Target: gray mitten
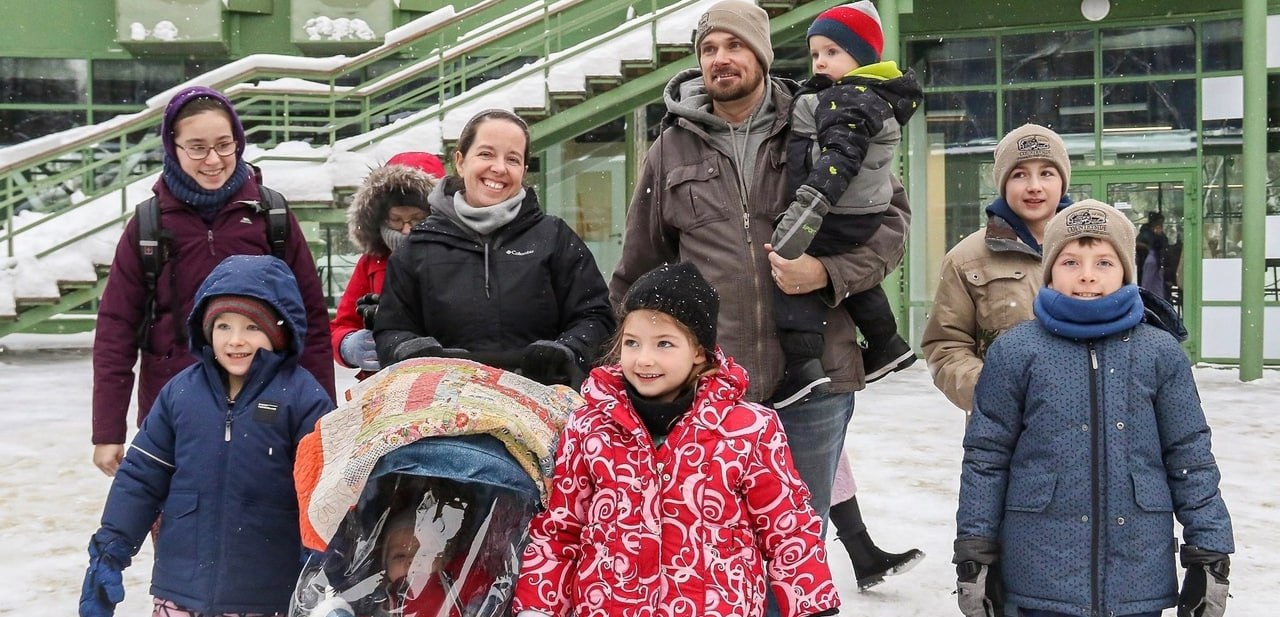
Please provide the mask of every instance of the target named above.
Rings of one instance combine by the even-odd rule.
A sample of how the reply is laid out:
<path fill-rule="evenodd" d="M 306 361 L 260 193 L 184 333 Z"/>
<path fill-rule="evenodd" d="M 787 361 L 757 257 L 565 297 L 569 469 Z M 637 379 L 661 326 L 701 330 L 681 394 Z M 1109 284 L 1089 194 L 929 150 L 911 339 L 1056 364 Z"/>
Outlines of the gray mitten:
<path fill-rule="evenodd" d="M 1186 571 L 1178 602 L 1177 613 L 1178 617 L 1222 617 L 1225 611 L 1225 605 L 1228 597 L 1230 561 L 1228 555 L 1219 552 L 1188 545 L 1182 545 L 1180 553 L 1181 562 Z"/>
<path fill-rule="evenodd" d="M 829 210 L 829 203 L 818 191 L 806 185 L 802 185 L 797 191 L 796 198 L 782 215 L 776 225 L 771 242 L 774 251 L 786 259 L 797 259 L 802 255 L 812 242 Z"/>
<path fill-rule="evenodd" d="M 998 544 L 994 539 L 975 537 L 963 537 L 955 540 L 953 561 L 957 566 L 957 599 L 959 608 L 965 617 L 1003 617 L 1005 598 L 1000 570 L 998 566 L 999 552 Z"/>

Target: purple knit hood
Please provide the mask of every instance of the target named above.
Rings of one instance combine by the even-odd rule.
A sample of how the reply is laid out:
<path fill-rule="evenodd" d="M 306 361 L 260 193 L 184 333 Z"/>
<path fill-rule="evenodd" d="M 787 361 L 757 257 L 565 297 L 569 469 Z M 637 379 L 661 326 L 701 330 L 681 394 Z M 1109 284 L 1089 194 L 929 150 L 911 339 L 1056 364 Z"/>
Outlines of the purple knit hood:
<path fill-rule="evenodd" d="M 216 90 L 203 86 L 192 86 L 181 90 L 173 96 L 165 110 L 161 128 L 161 134 L 164 150 L 167 157 L 176 160 L 176 151 L 174 131 L 174 121 L 180 111 L 189 103 L 198 98 L 208 98 L 219 102 L 226 110 L 230 116 L 233 136 L 237 144 L 236 154 L 238 160 L 243 160 L 243 155 L 246 144 L 243 126 L 231 102 L 221 93 Z"/>

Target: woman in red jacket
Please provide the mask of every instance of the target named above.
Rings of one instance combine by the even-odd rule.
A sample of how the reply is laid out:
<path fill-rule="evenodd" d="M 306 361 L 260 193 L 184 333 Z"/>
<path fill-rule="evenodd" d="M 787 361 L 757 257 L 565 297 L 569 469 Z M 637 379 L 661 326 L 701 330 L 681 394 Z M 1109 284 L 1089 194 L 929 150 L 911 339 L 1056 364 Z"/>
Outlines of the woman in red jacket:
<path fill-rule="evenodd" d="M 517 584 L 513 612 L 520 617 L 629 617 L 643 615 L 699 615 L 707 617 L 759 617 L 764 614 L 766 584 L 772 590 L 784 617 L 834 615 L 840 602 L 826 562 L 820 519 L 809 504 L 809 493 L 794 468 L 786 437 L 775 411 L 743 400 L 748 382 L 745 370 L 721 353 L 715 343 L 719 297 L 692 264 L 680 263 L 661 267 L 637 279 L 622 302 L 625 315 L 611 355 L 619 363 L 594 369 L 582 389 L 588 405 L 574 412 L 559 442 L 552 493 L 546 509 L 533 518 Z"/>
<path fill-rule="evenodd" d="M 403 152 L 392 157 L 386 165 L 371 172 L 355 195 L 347 213 L 349 233 L 352 242 L 363 251 L 338 307 L 332 326 L 332 343 L 335 359 L 344 366 L 361 369 L 356 378 L 363 379 L 380 368 L 370 327 L 384 281 L 389 255 L 404 241 L 412 227 L 426 218 L 429 210 L 427 199 L 439 178 L 444 176 L 444 165 L 436 155 L 423 152 Z"/>

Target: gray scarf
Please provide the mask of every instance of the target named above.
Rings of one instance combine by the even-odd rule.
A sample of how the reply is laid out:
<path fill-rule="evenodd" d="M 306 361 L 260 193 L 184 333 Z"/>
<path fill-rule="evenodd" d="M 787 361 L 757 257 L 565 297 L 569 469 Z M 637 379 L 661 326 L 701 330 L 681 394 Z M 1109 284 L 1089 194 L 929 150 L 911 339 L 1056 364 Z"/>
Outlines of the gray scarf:
<path fill-rule="evenodd" d="M 407 235 L 398 230 L 389 228 L 383 225 L 380 228 L 381 238 L 388 248 L 389 254 L 397 250 L 403 243 L 407 237 Z"/>
<path fill-rule="evenodd" d="M 455 217 L 449 217 L 462 226 L 473 231 L 481 236 L 487 236 L 515 219 L 526 196 L 526 189 L 522 188 L 515 196 L 505 201 L 492 205 L 478 208 L 470 205 L 466 202 L 463 191 L 454 192 L 453 204 Z"/>

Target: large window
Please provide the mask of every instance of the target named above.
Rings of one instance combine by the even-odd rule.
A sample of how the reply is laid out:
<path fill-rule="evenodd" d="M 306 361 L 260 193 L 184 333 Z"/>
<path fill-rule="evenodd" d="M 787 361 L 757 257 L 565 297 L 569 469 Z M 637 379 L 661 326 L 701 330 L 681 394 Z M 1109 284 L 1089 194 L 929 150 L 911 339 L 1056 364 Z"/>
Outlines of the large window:
<path fill-rule="evenodd" d="M 76 104 L 86 102 L 84 94 L 87 90 L 88 62 L 84 60 L 71 59 L 21 58 L 0 58 L 0 103 Z"/>
<path fill-rule="evenodd" d="M 1078 30 L 1052 33 L 1039 33 L 1005 36 L 1002 41 L 1003 81 L 1009 84 L 1092 78 L 1094 73 L 1095 41 L 1093 30 Z"/>
<path fill-rule="evenodd" d="M 93 75 L 93 104 L 137 105 L 144 104 L 147 99 L 186 80 L 183 62 L 176 60 L 128 59 L 130 60 L 96 60 L 92 63 Z"/>

